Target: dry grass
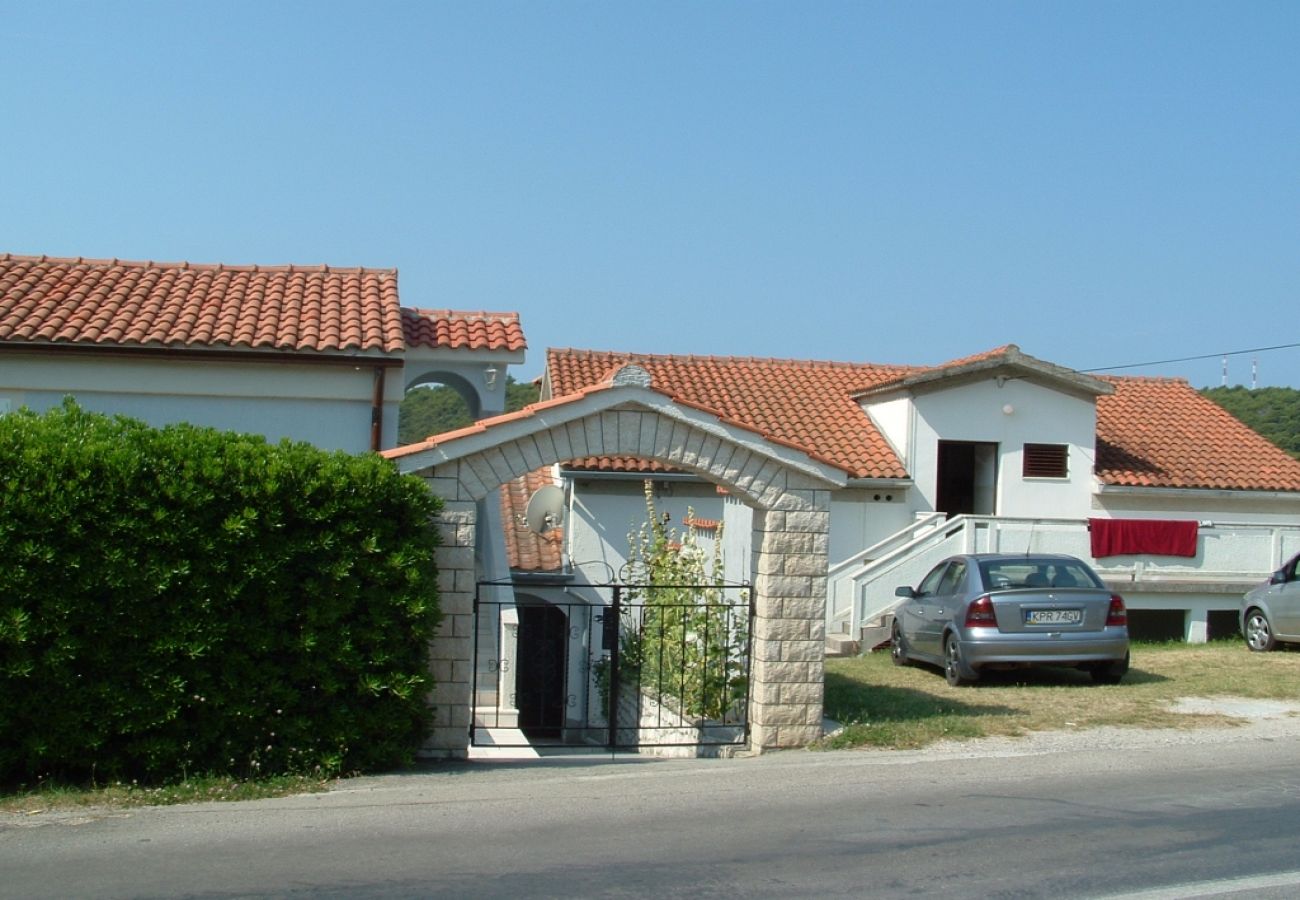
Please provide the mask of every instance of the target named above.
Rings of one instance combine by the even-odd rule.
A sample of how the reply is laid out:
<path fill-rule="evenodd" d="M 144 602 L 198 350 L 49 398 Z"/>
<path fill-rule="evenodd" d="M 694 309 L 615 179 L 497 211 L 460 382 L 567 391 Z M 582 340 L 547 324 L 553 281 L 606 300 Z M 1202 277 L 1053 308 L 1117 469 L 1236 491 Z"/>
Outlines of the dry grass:
<path fill-rule="evenodd" d="M 1183 697 L 1232 696 L 1300 702 L 1300 652 L 1251 653 L 1240 641 L 1197 645 L 1175 644 L 1134 644 L 1130 672 L 1119 686 L 1097 686 L 1086 673 L 1067 669 L 1041 669 L 987 674 L 976 686 L 949 688 L 939 669 L 923 666 L 893 667 L 885 650 L 859 658 L 827 660 L 826 713 L 844 725 L 843 731 L 822 741 L 823 748 L 859 747 L 916 748 L 944 739 L 1023 734 L 1032 731 L 1111 726 L 1153 728 L 1182 728 L 1238 722 L 1220 715 L 1194 716 L 1170 711 L 1170 702 Z"/>
<path fill-rule="evenodd" d="M 220 801 L 237 801 L 325 791 L 331 782 L 321 777 L 287 775 L 251 780 L 244 780 L 223 776 L 210 776 L 186 779 L 174 784 L 159 786 L 143 786 L 120 782 L 92 786 L 45 783 L 9 792 L 0 792 L 0 813 L 32 815 L 53 810 L 71 810 L 93 808 L 107 808 L 118 809 L 145 806 Z"/>

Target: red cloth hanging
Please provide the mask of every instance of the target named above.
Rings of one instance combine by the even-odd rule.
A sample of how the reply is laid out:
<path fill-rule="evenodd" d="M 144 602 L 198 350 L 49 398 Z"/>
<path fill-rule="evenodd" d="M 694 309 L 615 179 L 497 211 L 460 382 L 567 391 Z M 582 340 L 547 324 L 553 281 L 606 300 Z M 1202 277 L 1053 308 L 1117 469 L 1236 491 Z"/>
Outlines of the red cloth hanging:
<path fill-rule="evenodd" d="M 1092 555 L 1095 559 L 1109 556 L 1137 554 L 1194 557 L 1197 553 L 1198 525 L 1196 521 L 1127 519 L 1107 519 L 1091 518 L 1089 522 Z"/>

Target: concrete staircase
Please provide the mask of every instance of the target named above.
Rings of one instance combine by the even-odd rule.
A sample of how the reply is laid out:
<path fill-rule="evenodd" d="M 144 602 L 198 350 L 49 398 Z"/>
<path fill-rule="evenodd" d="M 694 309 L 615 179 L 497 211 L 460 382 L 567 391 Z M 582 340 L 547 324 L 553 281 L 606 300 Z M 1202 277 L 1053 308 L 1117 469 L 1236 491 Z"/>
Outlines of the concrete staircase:
<path fill-rule="evenodd" d="M 845 633 L 827 635 L 826 644 L 826 654 L 827 658 L 852 657 L 876 649 L 889 643 L 893 619 L 893 613 L 887 613 L 862 626 L 857 636 Z"/>

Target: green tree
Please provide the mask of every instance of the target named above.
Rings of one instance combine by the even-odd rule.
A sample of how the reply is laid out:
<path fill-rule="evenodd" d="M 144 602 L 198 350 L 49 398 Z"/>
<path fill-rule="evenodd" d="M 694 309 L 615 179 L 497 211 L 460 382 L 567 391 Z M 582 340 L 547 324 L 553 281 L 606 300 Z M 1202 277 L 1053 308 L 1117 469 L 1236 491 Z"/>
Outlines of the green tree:
<path fill-rule="evenodd" d="M 1222 407 L 1249 427 L 1300 460 L 1300 390 L 1287 387 L 1268 387 L 1251 390 L 1239 385 L 1232 387 L 1203 388 L 1202 394 Z"/>
<path fill-rule="evenodd" d="M 459 393 L 448 385 L 435 385 L 428 387 L 417 387 L 407 392 L 399 410 L 399 443 L 403 445 L 422 441 L 431 436 L 465 427 L 473 423 L 469 409 Z M 537 401 L 539 394 L 538 386 L 531 383 L 519 383 L 511 376 L 506 377 L 506 412 L 515 411 Z"/>

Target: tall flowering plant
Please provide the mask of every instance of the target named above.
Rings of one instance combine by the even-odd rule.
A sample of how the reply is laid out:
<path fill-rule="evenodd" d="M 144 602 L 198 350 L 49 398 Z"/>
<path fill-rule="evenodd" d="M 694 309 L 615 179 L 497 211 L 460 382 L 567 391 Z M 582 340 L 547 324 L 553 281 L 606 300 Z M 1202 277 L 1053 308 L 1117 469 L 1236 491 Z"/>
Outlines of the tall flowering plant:
<path fill-rule="evenodd" d="M 672 699 L 683 715 L 694 718 L 723 719 L 743 708 L 747 694 L 748 594 L 743 592 L 741 605 L 727 602 L 720 539 L 715 542 L 711 560 L 701 546 L 692 513 L 684 530 L 669 528 L 669 516 L 657 512 L 652 482 L 645 481 L 647 519 L 638 532 L 630 534 L 627 573 L 629 607 L 642 611 L 638 627 L 628 631 L 621 645 L 623 671 L 638 674 L 640 688 L 663 699 Z"/>

